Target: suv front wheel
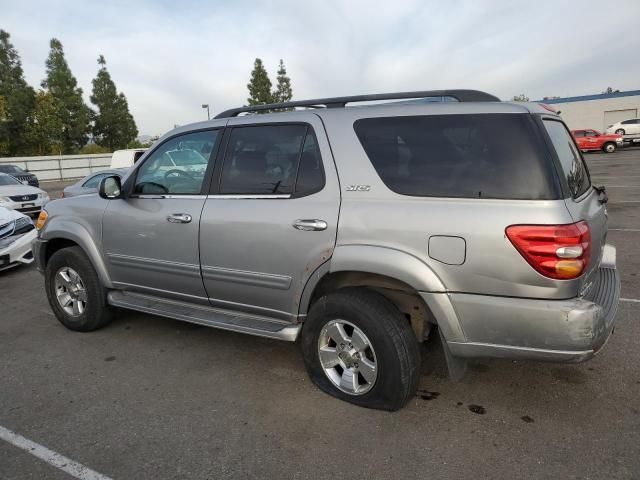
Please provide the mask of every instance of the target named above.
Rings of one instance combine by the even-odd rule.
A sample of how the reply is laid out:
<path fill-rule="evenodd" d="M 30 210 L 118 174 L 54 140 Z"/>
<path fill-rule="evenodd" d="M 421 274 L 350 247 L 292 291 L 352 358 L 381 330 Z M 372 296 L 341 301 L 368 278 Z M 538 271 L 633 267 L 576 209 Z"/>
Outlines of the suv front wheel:
<path fill-rule="evenodd" d="M 394 305 L 381 294 L 361 288 L 348 288 L 324 296 L 314 303 L 309 312 L 302 331 L 301 346 L 306 368 L 313 382 L 323 391 L 338 398 L 364 407 L 395 411 L 403 406 L 416 391 L 420 372 L 420 355 L 417 341 L 408 321 Z"/>
<path fill-rule="evenodd" d="M 112 319 L 112 309 L 106 302 L 106 291 L 102 286 L 96 272 L 87 256 L 80 247 L 68 247 L 56 251 L 47 262 L 45 269 L 45 287 L 49 303 L 58 320 L 66 327 L 72 330 L 86 332 L 95 330 L 104 326 Z"/>

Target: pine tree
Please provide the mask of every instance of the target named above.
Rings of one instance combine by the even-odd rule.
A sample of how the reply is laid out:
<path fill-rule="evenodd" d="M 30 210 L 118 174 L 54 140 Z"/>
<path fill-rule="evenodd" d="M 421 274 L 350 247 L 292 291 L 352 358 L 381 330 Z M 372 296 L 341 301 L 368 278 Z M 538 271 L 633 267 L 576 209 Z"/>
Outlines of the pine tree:
<path fill-rule="evenodd" d="M 277 82 L 276 89 L 273 93 L 273 101 L 278 103 L 291 101 L 293 93 L 292 95 L 291 81 L 288 75 L 284 64 L 282 59 L 280 59 L 278 72 L 277 73 Z"/>
<path fill-rule="evenodd" d="M 10 41 L 10 34 L 0 28 L 0 95 L 3 105 L 3 113 L 0 122 L 0 154 L 13 155 L 28 153 L 29 147 L 26 137 L 26 127 L 28 119 L 34 107 L 35 92 L 27 83 L 24 76 L 19 55 Z"/>
<path fill-rule="evenodd" d="M 250 81 L 247 87 L 249 91 L 249 97 L 247 100 L 250 105 L 257 105 L 273 103 L 273 99 L 271 91 L 272 84 L 260 58 L 255 58 L 254 67 L 251 73 Z"/>
<path fill-rule="evenodd" d="M 128 103 L 123 93 L 118 94 L 116 87 L 107 69 L 105 58 L 101 54 L 98 59 L 100 68 L 96 77 L 92 82 L 93 87 L 90 101 L 98 108 L 93 128 L 93 136 L 97 143 L 106 147 L 111 151 L 124 148 L 137 137 L 138 131 L 134 120 L 129 111 Z"/>
<path fill-rule="evenodd" d="M 56 154 L 62 154 L 62 139 L 63 125 L 57 110 L 57 101 L 50 92 L 41 90 L 36 94 L 35 101 L 35 107 L 26 130 L 26 134 L 34 152 L 39 155 Z"/>
<path fill-rule="evenodd" d="M 77 152 L 81 147 L 87 143 L 92 112 L 83 101 L 82 94 L 82 89 L 77 86 L 77 80 L 73 75 L 66 61 L 62 45 L 60 41 L 54 38 L 50 42 L 50 52 L 46 62 L 46 78 L 42 83 L 42 87 L 49 90 L 56 102 L 56 108 L 63 128 L 62 137 L 62 149 L 65 154 Z"/>

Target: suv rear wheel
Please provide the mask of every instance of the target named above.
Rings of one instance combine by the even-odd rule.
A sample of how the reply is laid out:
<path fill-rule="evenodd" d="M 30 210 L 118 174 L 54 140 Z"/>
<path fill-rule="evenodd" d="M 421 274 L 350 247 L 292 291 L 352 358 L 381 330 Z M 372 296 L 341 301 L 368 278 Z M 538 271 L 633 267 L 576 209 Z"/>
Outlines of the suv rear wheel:
<path fill-rule="evenodd" d="M 418 345 L 409 323 L 391 302 L 378 293 L 360 288 L 348 288 L 329 294 L 316 301 L 310 310 L 303 328 L 301 342 L 302 352 L 307 370 L 313 382 L 323 391 L 338 398 L 364 407 L 388 410 L 396 410 L 402 407 L 415 392 L 419 380 L 420 368 L 420 355 Z"/>
<path fill-rule="evenodd" d="M 104 326 L 112 320 L 112 309 L 106 302 L 106 291 L 102 286 L 95 270 L 83 250 L 79 247 L 68 247 L 55 252 L 48 261 L 45 270 L 45 287 L 49 303 L 58 320 L 66 327 L 72 330 L 85 332 L 95 330 Z"/>
<path fill-rule="evenodd" d="M 615 132 L 615 134 L 619 135 L 623 135 L 625 134 L 625 130 L 623 129 L 617 129 Z"/>

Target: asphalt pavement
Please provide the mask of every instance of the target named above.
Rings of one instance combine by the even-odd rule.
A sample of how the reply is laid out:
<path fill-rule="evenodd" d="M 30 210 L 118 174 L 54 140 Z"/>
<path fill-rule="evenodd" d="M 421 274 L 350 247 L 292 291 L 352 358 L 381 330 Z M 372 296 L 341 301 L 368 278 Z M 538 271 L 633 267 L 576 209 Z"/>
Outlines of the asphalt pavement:
<path fill-rule="evenodd" d="M 640 252 L 640 148 L 609 154 L 587 154 L 594 184 L 607 184 L 611 229 L 607 240 L 616 246 L 623 285 L 616 331 L 601 354 L 587 363 L 571 365 L 495 360 L 475 362 L 464 379 L 455 383 L 434 374 L 422 375 L 419 394 L 401 411 L 390 413 L 358 408 L 323 394 L 308 380 L 297 345 L 227 332 L 133 312 L 122 312 L 109 327 L 87 334 L 68 331 L 55 319 L 47 303 L 41 275 L 31 266 L 0 273 L 0 426 L 113 479 L 165 479 L 284 478 L 309 479 L 541 478 L 584 479 L 640 478 L 640 325 L 638 321 L 640 306 Z M 0 439 L 0 479 L 65 479 L 71 476 L 11 444 Z M 46 189 L 59 191 L 60 185 L 44 185 Z"/>

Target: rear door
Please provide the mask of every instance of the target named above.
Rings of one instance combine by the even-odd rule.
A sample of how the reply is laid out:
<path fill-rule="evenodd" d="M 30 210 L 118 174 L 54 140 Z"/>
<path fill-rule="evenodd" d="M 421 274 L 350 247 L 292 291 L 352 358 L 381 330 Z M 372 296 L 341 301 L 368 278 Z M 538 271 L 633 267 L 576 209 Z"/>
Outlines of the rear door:
<path fill-rule="evenodd" d="M 331 257 L 335 243 L 340 197 L 337 175 L 322 124 L 316 115 L 279 113 L 276 120 L 257 123 L 255 116 L 229 119 L 221 161 L 217 165 L 211 192 L 203 209 L 200 228 L 200 257 L 204 284 L 212 305 L 292 321 L 298 313 L 298 300 L 307 281 L 316 268 Z"/>
<path fill-rule="evenodd" d="M 592 187 L 587 167 L 569 132 L 566 127 L 561 121 L 551 118 L 544 118 L 543 123 L 552 143 L 558 159 L 561 170 L 561 180 L 566 191 L 565 203 L 574 221 L 584 220 L 589 224 L 591 239 L 591 260 L 588 274 L 583 276 L 583 282 L 589 277 L 589 273 L 599 266 L 603 247 L 606 240 L 607 224 L 607 212 L 605 204 L 600 203 L 598 192 Z"/>

